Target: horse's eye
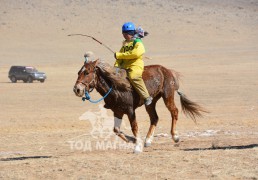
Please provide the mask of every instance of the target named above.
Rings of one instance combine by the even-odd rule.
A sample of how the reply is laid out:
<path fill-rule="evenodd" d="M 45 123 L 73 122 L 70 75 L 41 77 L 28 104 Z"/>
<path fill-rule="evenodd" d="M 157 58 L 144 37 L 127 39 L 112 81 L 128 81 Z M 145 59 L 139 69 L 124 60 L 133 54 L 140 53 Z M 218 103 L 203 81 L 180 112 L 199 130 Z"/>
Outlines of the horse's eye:
<path fill-rule="evenodd" d="M 84 75 L 87 76 L 89 73 L 86 71 L 84 71 Z"/>

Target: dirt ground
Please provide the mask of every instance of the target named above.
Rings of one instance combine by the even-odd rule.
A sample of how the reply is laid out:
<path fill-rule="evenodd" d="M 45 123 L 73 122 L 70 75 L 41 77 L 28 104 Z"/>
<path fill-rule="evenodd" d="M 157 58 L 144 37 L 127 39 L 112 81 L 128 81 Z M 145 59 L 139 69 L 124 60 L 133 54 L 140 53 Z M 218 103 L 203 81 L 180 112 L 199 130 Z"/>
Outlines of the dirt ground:
<path fill-rule="evenodd" d="M 201 0 L 193 1 L 187 0 L 161 1 L 111 0 L 81 1 L 63 0 L 57 1 L 41 0 L 29 1 L 1 0 L 0 5 L 0 142 L 0 179 L 258 179 L 258 30 L 258 0 L 229 0 L 225 1 Z M 197 102 L 211 112 L 195 122 L 182 114 L 178 95 L 175 100 L 180 112 L 177 127 L 181 142 L 175 144 L 170 137 L 171 117 L 162 100 L 158 103 L 157 110 L 160 119 L 155 134 L 154 140 L 151 147 L 145 148 L 141 154 L 133 154 L 133 144 L 125 144 L 107 129 L 104 133 L 99 129 L 100 113 L 104 111 L 98 105 L 85 102 L 75 96 L 72 89 L 77 77 L 77 73 L 83 62 L 83 54 L 90 50 L 97 56 L 111 64 L 114 62 L 113 54 L 90 38 L 66 36 L 72 33 L 80 33 L 94 36 L 115 51 L 119 50 L 122 41 L 121 26 L 125 21 L 132 21 L 149 31 L 150 35 L 144 39 L 146 54 L 151 60 L 145 60 L 146 65 L 159 64 L 180 72 L 183 76 L 180 88 L 190 99 Z M 11 65 L 29 65 L 47 73 L 46 83 L 35 82 L 31 83 L 11 83 L 7 76 Z M 150 122 L 143 106 L 137 110 L 137 118 L 142 138 L 146 135 Z M 111 120 L 101 127 L 112 125 L 112 112 L 108 110 L 104 119 Z M 124 118 L 123 131 L 131 135 L 128 119 Z M 95 90 L 92 94 L 93 99 L 101 98 Z M 96 115 L 97 119 L 91 118 Z"/>

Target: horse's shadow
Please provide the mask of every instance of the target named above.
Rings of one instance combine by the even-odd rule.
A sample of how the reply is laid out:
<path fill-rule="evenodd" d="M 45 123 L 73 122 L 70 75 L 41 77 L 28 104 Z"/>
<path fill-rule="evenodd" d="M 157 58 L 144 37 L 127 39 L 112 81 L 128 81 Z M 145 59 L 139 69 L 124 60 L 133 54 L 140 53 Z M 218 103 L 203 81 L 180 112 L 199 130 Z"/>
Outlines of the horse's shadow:
<path fill-rule="evenodd" d="M 4 158 L 0 159 L 0 161 L 12 161 L 21 160 L 34 159 L 49 158 L 53 157 L 51 156 L 24 156 L 20 157 L 16 157 L 8 158 Z"/>
<path fill-rule="evenodd" d="M 258 149 L 258 144 L 249 144 L 251 145 L 246 145 L 232 146 L 228 145 L 230 146 L 214 146 L 207 148 L 190 148 L 182 149 L 185 151 L 198 151 L 213 150 L 224 150 L 237 149 L 235 150 L 248 149 L 255 148 L 257 147 Z"/>

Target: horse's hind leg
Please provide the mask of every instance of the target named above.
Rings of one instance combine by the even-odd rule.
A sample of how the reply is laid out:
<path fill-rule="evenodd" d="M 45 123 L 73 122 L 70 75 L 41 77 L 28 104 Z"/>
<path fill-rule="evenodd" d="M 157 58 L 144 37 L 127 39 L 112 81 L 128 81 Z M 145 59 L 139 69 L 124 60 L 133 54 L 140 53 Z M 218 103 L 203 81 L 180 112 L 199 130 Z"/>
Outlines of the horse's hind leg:
<path fill-rule="evenodd" d="M 175 143 L 179 142 L 179 135 L 178 137 L 176 129 L 176 125 L 178 118 L 178 110 L 176 106 L 174 104 L 174 107 L 173 107 L 171 112 L 170 110 L 172 118 L 171 133 L 173 139 Z"/>
<path fill-rule="evenodd" d="M 178 109 L 175 104 L 174 99 L 174 93 L 171 93 L 171 95 L 167 97 L 163 97 L 166 107 L 167 107 L 171 114 L 172 119 L 171 130 L 171 134 L 174 141 L 175 142 L 177 143 L 179 140 L 179 136 L 177 134 L 176 129 L 176 125 L 178 118 Z"/>
<path fill-rule="evenodd" d="M 158 116 L 155 108 L 156 106 L 156 102 L 152 102 L 152 104 L 148 106 L 146 106 L 146 111 L 148 112 L 150 119 L 151 123 L 150 124 L 149 130 L 146 136 L 145 143 L 145 147 L 149 147 L 151 145 L 153 138 L 155 130 L 156 127 L 159 119 L 158 120 Z"/>

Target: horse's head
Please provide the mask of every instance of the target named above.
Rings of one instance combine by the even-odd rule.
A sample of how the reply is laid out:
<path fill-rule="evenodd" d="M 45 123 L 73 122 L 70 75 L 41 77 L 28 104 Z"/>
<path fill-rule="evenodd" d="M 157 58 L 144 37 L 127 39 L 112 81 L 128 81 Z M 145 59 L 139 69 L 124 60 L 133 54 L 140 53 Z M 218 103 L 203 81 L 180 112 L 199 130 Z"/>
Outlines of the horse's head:
<path fill-rule="evenodd" d="M 80 69 L 78 73 L 78 77 L 73 89 L 74 93 L 78 96 L 81 97 L 84 95 L 85 91 L 90 91 L 94 89 L 96 85 L 96 65 L 97 65 L 99 60 L 94 60 L 96 61 L 91 61 L 85 62 L 81 69 Z"/>

